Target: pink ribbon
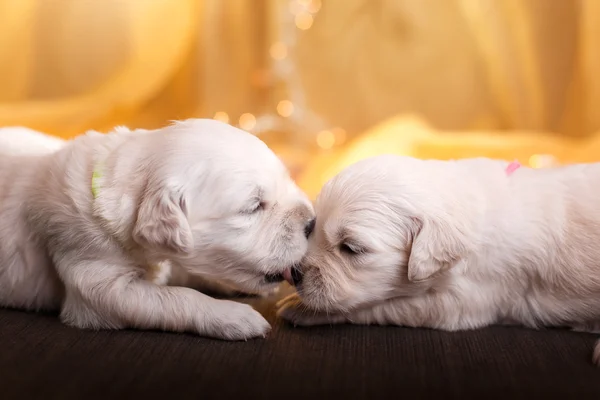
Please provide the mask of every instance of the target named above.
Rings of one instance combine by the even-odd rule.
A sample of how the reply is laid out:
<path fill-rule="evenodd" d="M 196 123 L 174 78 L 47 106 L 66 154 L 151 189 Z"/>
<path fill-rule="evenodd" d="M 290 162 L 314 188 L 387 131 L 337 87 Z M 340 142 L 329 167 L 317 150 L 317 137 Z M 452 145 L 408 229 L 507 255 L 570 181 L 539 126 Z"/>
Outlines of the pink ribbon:
<path fill-rule="evenodd" d="M 517 161 L 513 161 L 507 166 L 506 171 L 507 176 L 509 176 L 516 170 L 521 167 L 521 164 Z"/>

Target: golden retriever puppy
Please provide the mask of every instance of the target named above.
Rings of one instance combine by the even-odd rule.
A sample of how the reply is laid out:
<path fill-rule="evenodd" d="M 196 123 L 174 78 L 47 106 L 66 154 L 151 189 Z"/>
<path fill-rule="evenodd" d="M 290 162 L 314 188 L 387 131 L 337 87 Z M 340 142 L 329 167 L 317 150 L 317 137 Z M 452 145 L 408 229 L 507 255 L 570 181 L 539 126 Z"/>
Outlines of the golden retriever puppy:
<path fill-rule="evenodd" d="M 312 205 L 292 181 L 280 160 L 258 138 L 228 125 L 210 120 L 188 120 L 154 131 L 131 131 L 121 128 L 108 135 L 91 132 L 61 145 L 59 149 L 36 154 L 5 155 L 0 158 L 0 305 L 31 310 L 60 309 L 61 319 L 67 324 L 82 328 L 105 329 L 133 328 L 185 331 L 223 339 L 237 340 L 266 335 L 270 327 L 266 320 L 248 305 L 226 300 L 217 300 L 190 288 L 207 279 L 226 282 L 250 292 L 267 290 L 277 285 L 305 253 L 313 214 Z"/>
<path fill-rule="evenodd" d="M 515 163 L 483 159 L 452 161 L 427 161 L 397 156 L 380 156 L 359 162 L 343 171 L 325 185 L 315 204 L 317 219 L 306 256 L 298 269 L 291 272 L 291 280 L 299 292 L 279 302 L 279 315 L 298 325 L 341 323 L 384 324 L 435 328 L 452 331 L 478 328 L 493 324 L 520 324 L 534 328 L 545 326 L 567 326 L 577 330 L 599 332 L 600 326 L 600 164 L 580 165 L 538 170 L 522 167 Z M 594 351 L 594 363 L 600 363 L 599 343 Z"/>
<path fill-rule="evenodd" d="M 147 279 L 158 284 L 166 284 L 191 287 L 202 292 L 211 294 L 230 297 L 249 294 L 254 295 L 266 296 L 278 291 L 278 287 L 261 291 L 254 291 L 242 290 L 231 284 L 194 273 L 190 274 L 165 259 L 155 264 L 147 275 Z M 66 140 L 24 127 L 6 127 L 0 129 L 0 156 L 7 155 L 37 155 L 55 152 L 67 144 Z M 128 127 L 121 126 L 114 128 L 115 132 L 129 132 Z M 138 132 L 143 131 L 139 128 Z"/>

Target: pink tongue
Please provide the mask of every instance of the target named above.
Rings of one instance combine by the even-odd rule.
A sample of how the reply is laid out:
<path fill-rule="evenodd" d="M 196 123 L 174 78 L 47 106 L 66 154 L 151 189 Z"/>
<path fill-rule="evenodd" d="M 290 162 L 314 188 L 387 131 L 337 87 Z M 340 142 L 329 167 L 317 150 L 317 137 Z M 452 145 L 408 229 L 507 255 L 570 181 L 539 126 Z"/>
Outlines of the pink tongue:
<path fill-rule="evenodd" d="M 294 284 L 291 273 L 291 268 L 287 268 L 287 269 L 283 271 L 283 276 L 286 281 L 292 286 L 294 286 Z"/>

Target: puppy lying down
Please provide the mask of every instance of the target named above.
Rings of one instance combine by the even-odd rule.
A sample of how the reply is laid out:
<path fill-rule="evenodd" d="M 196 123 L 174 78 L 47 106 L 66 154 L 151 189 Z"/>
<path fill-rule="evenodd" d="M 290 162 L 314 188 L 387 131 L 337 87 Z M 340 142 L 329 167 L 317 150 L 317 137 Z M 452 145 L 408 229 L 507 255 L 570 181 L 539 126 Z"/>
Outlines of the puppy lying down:
<path fill-rule="evenodd" d="M 300 267 L 292 273 L 298 292 L 279 302 L 279 315 L 298 325 L 342 323 L 381 324 L 436 328 L 451 331 L 479 328 L 492 324 L 521 324 L 528 327 L 565 326 L 580 331 L 600 333 L 600 164 L 576 165 L 558 168 L 536 170 L 505 162 L 486 159 L 473 159 L 457 161 L 426 161 L 396 156 L 380 156 L 359 162 L 343 171 L 324 186 L 316 202 L 316 227 L 309 240 L 308 252 Z M 600 365 L 600 345 L 598 341 L 592 359 Z"/>
<path fill-rule="evenodd" d="M 51 149 L 42 137 L 33 138 L 34 151 L 7 151 L 0 159 L 0 306 L 34 310 L 60 309 L 61 319 L 67 324 L 82 328 L 104 329 L 132 328 L 186 331 L 218 338 L 236 340 L 266 335 L 270 327 L 266 320 L 248 305 L 209 297 L 194 289 L 215 289 L 213 282 L 224 281 L 239 289 L 253 293 L 274 288 L 303 256 L 313 215 L 312 205 L 292 181 L 280 160 L 256 137 L 225 124 L 210 120 L 187 120 L 156 131 L 130 131 L 121 128 L 108 135 L 91 132 Z"/>
<path fill-rule="evenodd" d="M 5 127 L 0 129 L 0 156 L 9 155 L 35 155 L 52 153 L 65 146 L 69 142 L 60 138 L 24 127 Z M 278 287 L 262 292 L 256 293 L 240 290 L 233 285 L 196 274 L 190 275 L 166 260 L 158 263 L 152 268 L 152 272 L 147 275 L 154 283 L 176 283 L 180 284 L 184 283 L 206 293 L 210 293 L 230 297 L 242 294 L 252 294 L 267 295 L 278 290 Z M 115 131 L 126 132 L 130 130 L 125 127 L 116 127 Z"/>

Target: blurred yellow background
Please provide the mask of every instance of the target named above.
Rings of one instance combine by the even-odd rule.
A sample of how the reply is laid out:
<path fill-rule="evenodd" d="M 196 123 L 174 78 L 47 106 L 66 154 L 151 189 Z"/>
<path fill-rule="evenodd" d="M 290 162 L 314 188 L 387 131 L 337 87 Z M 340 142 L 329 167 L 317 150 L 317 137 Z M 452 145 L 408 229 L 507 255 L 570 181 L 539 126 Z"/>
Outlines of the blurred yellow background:
<path fill-rule="evenodd" d="M 518 160 L 535 167 L 564 163 L 600 160 L 600 0 L 0 0 L 0 126 L 23 125 L 68 139 L 89 129 L 106 131 L 116 125 L 150 128 L 166 125 L 169 120 L 200 117 L 221 119 L 260 136 L 285 160 L 304 189 L 313 197 L 324 181 L 345 166 L 364 157 L 382 153 L 395 153 L 424 158 L 452 158 L 484 156 Z"/>

